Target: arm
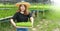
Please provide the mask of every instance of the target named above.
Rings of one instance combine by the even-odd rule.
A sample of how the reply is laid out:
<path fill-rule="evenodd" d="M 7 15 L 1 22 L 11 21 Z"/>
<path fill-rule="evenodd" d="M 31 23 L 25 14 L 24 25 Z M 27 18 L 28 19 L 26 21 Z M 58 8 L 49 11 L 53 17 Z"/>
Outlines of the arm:
<path fill-rule="evenodd" d="M 14 27 L 16 27 L 16 25 L 14 21 L 12 20 L 14 19 L 10 19 L 11 22 Z"/>
<path fill-rule="evenodd" d="M 10 19 L 11 22 L 14 27 L 19 28 L 21 27 L 15 25 L 17 24 L 12 20 L 14 19 Z"/>
<path fill-rule="evenodd" d="M 34 18 L 33 17 L 30 17 L 30 19 L 32 23 L 33 26 Z"/>

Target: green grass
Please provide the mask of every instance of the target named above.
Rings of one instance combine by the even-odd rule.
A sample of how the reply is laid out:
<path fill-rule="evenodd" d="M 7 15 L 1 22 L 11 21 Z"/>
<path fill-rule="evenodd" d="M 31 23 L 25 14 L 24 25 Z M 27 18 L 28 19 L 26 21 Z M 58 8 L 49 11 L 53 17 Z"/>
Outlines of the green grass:
<path fill-rule="evenodd" d="M 19 8 L 14 5 L 0 5 L 0 18 L 4 18 L 12 15 L 18 10 L 18 9 Z M 28 9 L 31 11 L 32 10 L 40 10 L 45 9 L 49 9 L 49 6 L 45 7 L 47 6 L 41 5 L 30 5 L 32 6 Z"/>
<path fill-rule="evenodd" d="M 16 26 L 25 27 L 32 27 L 32 26 L 31 22 L 19 22 L 21 23 L 16 23 Z"/>
<path fill-rule="evenodd" d="M 11 31 L 15 31 L 14 27 L 12 25 L 10 22 L 0 22 L 0 31 L 9 31 L 7 30 Z"/>
<path fill-rule="evenodd" d="M 14 15 L 14 14 L 18 9 L 19 8 L 13 5 L 1 5 L 0 8 L 0 18 L 3 18 Z M 36 9 L 40 10 L 40 6 L 38 9 L 36 5 L 36 7 L 34 6 L 32 6 L 28 9 L 31 10 L 38 10 Z"/>
<path fill-rule="evenodd" d="M 35 27 L 37 31 L 46 31 L 44 30 L 48 31 L 52 31 L 53 29 L 58 28 L 60 29 L 60 24 L 59 26 L 60 22 L 60 11 L 59 7 L 56 8 L 55 6 L 55 8 L 51 6 L 53 8 L 50 8 L 50 5 L 43 5 L 45 6 L 41 5 L 43 6 L 38 6 L 38 9 L 36 5 L 36 7 L 34 6 L 32 6 L 28 9 L 31 10 L 41 10 L 39 9 L 47 10 L 47 12 L 44 12 L 44 17 L 43 14 L 39 13 L 37 18 L 36 16 L 34 19 L 35 19 L 34 24 L 34 29 Z M 0 18 L 2 18 L 13 15 L 16 11 L 18 9 L 13 7 L 15 6 L 13 6 L 9 7 L 11 6 L 6 6 L 6 8 L 12 8 L 8 10 L 0 10 L 1 14 L 0 12 Z M 10 30 L 11 31 L 11 30 L 14 31 L 15 31 L 14 27 L 13 26 L 10 22 L 3 22 L 5 23 L 0 23 L 0 28 L 1 26 L 0 31 L 6 31 Z M 2 5 L 0 8 L 5 8 L 5 6 L 2 7 Z M 23 23 L 23 25 L 21 23 L 19 23 L 23 26 L 25 23 Z M 45 18 L 45 20 L 41 19 L 44 18 Z M 28 25 L 30 25 L 29 22 Z M 19 24 L 18 23 L 18 25 L 19 25 Z M 38 25 L 40 26 L 37 26 Z M 30 29 L 30 31 L 31 31 L 31 30 Z M 59 31 L 60 31 L 60 30 L 59 29 Z"/>

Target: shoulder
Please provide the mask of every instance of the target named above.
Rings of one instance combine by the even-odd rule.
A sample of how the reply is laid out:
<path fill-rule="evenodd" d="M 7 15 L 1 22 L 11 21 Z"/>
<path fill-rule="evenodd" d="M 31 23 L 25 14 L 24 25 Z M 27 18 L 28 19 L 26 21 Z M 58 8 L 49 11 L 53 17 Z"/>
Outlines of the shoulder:
<path fill-rule="evenodd" d="M 32 16 L 32 13 L 29 13 L 29 16 Z"/>
<path fill-rule="evenodd" d="M 20 12 L 16 12 L 15 15 L 18 15 L 19 13 Z"/>
<path fill-rule="evenodd" d="M 33 13 L 29 12 L 29 16 L 30 15 Z"/>
<path fill-rule="evenodd" d="M 21 12 L 16 12 L 16 14 L 19 14 Z"/>

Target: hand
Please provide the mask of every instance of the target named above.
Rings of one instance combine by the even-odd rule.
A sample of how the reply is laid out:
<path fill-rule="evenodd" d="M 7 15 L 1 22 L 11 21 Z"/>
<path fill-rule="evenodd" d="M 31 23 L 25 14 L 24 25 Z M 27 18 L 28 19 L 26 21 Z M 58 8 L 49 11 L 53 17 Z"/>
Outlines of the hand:
<path fill-rule="evenodd" d="M 15 27 L 16 27 L 16 25 L 12 25 Z"/>
<path fill-rule="evenodd" d="M 20 26 L 16 26 L 16 28 L 20 28 Z"/>
<path fill-rule="evenodd" d="M 31 22 L 32 28 L 33 26 L 33 22 Z"/>

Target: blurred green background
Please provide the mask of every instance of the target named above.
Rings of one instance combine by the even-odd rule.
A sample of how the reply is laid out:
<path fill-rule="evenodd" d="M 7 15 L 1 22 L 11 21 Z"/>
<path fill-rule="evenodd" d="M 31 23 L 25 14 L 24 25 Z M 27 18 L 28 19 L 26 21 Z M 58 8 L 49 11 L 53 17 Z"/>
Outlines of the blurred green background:
<path fill-rule="evenodd" d="M 58 30 L 60 31 L 60 8 L 59 10 L 60 6 L 57 6 L 51 5 L 50 0 L 47 0 L 41 1 L 43 0 L 38 1 L 32 0 L 33 1 L 29 3 L 31 3 L 31 7 L 29 9 L 30 11 L 34 10 L 41 11 L 39 14 L 39 11 L 37 17 L 33 18 L 35 19 L 34 22 L 34 27 L 33 28 L 29 28 L 29 31 L 35 31 L 33 30 L 38 31 L 57 31 L 55 30 L 59 31 Z M 14 2 L 7 1 L 7 2 L 4 0 L 3 1 L 3 2 L 0 0 L 0 19 L 3 18 L 11 16 L 13 16 L 18 9 L 18 7 L 14 6 L 16 5 L 14 4 L 18 2 Z M 0 20 L 0 31 L 9 31 L 7 30 L 11 31 L 15 31 L 16 30 L 15 27 L 13 27 L 9 20 L 10 19 L 5 19 L 7 20 Z M 6 3 L 9 2 L 11 3 Z M 1 22 L 4 21 L 6 22 Z M 13 0 L 15 1 L 17 0 Z M 48 1 L 48 3 L 46 2 Z M 4 3 L 4 1 L 5 1 L 5 2 Z M 28 2 L 28 1 L 27 0 L 27 2 Z"/>

